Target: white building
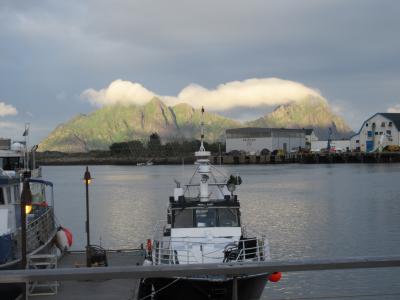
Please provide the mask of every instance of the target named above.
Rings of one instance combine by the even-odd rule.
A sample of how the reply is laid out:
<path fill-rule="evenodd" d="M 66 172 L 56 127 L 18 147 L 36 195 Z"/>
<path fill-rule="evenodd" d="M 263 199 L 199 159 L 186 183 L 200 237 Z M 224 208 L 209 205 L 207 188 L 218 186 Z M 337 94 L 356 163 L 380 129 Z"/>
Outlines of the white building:
<path fill-rule="evenodd" d="M 332 140 L 330 144 L 331 146 L 331 150 L 335 151 L 336 152 L 346 152 L 350 150 L 351 148 L 350 144 L 351 144 L 350 140 Z M 318 141 L 313 141 L 311 144 L 311 151 L 314 152 L 319 152 L 322 150 L 326 150 L 328 146 L 328 142 L 327 140 L 323 141 L 320 141 L 316 140 Z"/>
<path fill-rule="evenodd" d="M 399 133 L 400 125 L 400 113 L 377 113 L 365 121 L 362 126 L 358 134 L 354 135 L 350 140 L 351 150 L 355 151 L 368 152 L 373 152 L 383 148 L 389 145 L 400 145 Z"/>
<path fill-rule="evenodd" d="M 288 152 L 301 148 L 305 148 L 306 144 L 306 129 L 289 129 L 267 128 L 238 128 L 234 129 L 226 129 L 226 152 L 237 151 L 243 151 L 250 154 L 259 154 L 262 150 L 266 149 L 271 152 L 275 150 L 281 150 Z"/>
<path fill-rule="evenodd" d="M 312 149 L 312 144 L 318 141 L 318 137 L 315 134 L 314 130 L 312 129 L 305 129 L 306 147 L 306 149 Z"/>

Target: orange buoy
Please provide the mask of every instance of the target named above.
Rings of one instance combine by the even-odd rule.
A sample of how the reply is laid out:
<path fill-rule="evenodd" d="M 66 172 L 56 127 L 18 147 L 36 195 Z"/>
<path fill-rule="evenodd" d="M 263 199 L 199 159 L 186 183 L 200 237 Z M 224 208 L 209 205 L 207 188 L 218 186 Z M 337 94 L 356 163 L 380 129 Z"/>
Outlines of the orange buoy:
<path fill-rule="evenodd" d="M 71 231 L 67 229 L 60 226 L 58 229 L 56 236 L 56 245 L 61 251 L 65 251 L 67 250 L 72 246 L 73 238 Z"/>
<path fill-rule="evenodd" d="M 68 243 L 69 247 L 71 247 L 73 243 L 73 237 L 72 233 L 69 229 L 65 228 L 62 228 L 62 229 L 64 232 L 67 238 Z"/>
<path fill-rule="evenodd" d="M 280 272 L 275 272 L 268 275 L 268 280 L 272 282 L 276 282 L 280 281 L 282 277 L 282 273 Z"/>

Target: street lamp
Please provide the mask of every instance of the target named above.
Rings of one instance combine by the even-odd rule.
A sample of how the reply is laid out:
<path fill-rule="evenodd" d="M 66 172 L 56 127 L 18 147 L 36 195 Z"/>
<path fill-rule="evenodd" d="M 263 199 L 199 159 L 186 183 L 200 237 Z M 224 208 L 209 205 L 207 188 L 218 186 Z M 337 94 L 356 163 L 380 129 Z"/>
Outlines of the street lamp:
<path fill-rule="evenodd" d="M 86 263 L 87 267 L 90 267 L 91 265 L 89 252 L 90 246 L 90 231 L 89 206 L 89 183 L 90 185 L 92 178 L 87 165 L 84 175 L 84 181 L 86 189 L 86 232 L 87 236 L 86 253 Z"/>

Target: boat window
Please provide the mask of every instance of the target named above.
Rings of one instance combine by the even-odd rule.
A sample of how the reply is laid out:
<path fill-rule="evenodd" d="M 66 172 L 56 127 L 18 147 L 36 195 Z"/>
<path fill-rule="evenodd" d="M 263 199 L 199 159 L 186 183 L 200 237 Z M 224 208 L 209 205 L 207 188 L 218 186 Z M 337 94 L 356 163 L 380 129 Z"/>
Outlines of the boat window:
<path fill-rule="evenodd" d="M 179 210 L 175 211 L 174 216 L 174 228 L 189 228 L 193 227 L 193 210 L 191 209 L 185 209 L 183 210 Z"/>
<path fill-rule="evenodd" d="M 0 188 L 0 205 L 4 205 L 5 203 L 4 199 L 3 188 Z"/>
<path fill-rule="evenodd" d="M 220 208 L 219 210 L 218 208 L 219 218 L 219 227 L 235 227 L 239 226 L 239 223 L 237 213 L 237 209 L 227 208 Z"/>
<path fill-rule="evenodd" d="M 20 192 L 19 187 L 20 186 L 16 185 L 14 187 L 14 203 L 18 203 L 20 199 Z"/>
<path fill-rule="evenodd" d="M 196 227 L 215 227 L 217 218 L 216 209 L 212 208 L 209 209 L 197 209 L 196 212 Z"/>
<path fill-rule="evenodd" d="M 7 196 L 7 203 L 10 204 L 11 202 L 11 188 L 10 186 L 6 188 Z"/>

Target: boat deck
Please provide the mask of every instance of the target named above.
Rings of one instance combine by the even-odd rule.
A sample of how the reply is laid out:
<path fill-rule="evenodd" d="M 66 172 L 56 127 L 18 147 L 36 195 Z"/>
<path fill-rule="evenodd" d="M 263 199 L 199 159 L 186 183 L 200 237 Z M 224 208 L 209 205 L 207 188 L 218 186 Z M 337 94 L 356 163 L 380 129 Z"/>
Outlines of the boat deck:
<path fill-rule="evenodd" d="M 126 300 L 135 299 L 135 294 L 137 289 L 138 281 L 137 279 L 111 279 L 113 280 L 89 281 L 67 281 L 59 282 L 58 291 L 56 295 L 37 296 L 30 296 L 29 299 L 42 300 L 50 300 L 54 299 L 61 300 L 67 300 L 71 299 L 78 300 L 84 300 L 97 299 L 95 300 L 122 299 Z M 143 250 L 108 250 L 107 252 L 108 266 L 115 266 L 142 265 L 144 258 L 144 254 Z M 58 268 L 85 267 L 86 265 L 86 257 L 85 252 L 81 251 L 69 252 L 59 261 Z"/>

